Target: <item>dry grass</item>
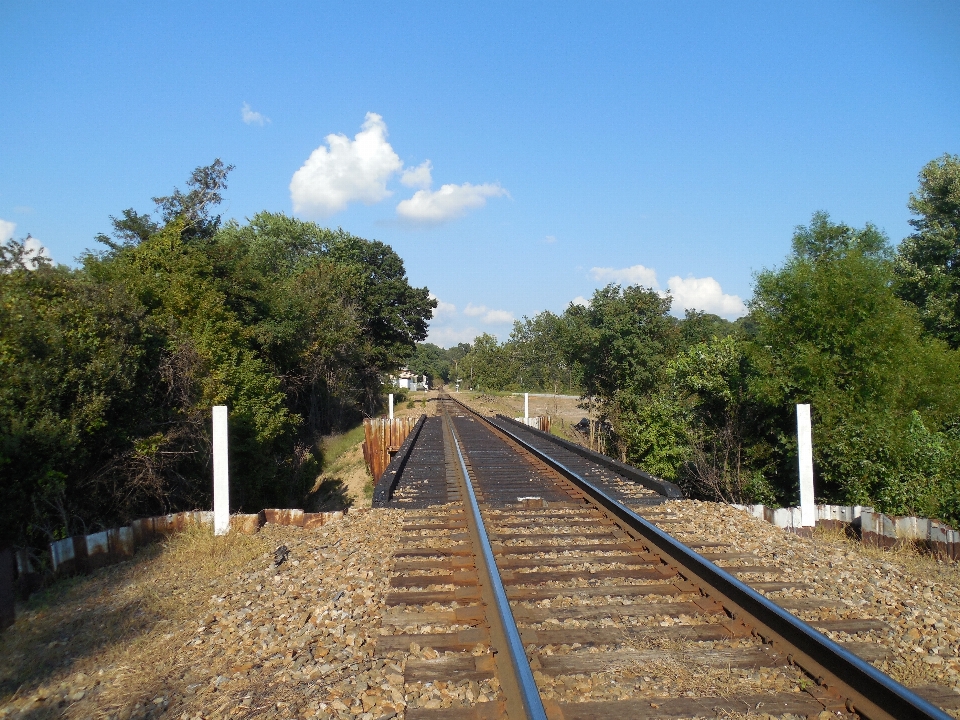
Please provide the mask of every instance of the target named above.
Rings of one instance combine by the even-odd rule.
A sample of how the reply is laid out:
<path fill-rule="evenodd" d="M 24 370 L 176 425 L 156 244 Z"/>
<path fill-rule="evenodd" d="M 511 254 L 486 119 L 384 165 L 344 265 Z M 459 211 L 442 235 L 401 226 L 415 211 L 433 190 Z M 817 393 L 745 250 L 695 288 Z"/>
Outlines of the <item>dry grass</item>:
<path fill-rule="evenodd" d="M 109 717 L 111 709 L 127 704 L 131 696 L 151 698 L 162 694 L 177 665 L 178 650 L 183 646 L 188 625 L 196 626 L 220 580 L 240 570 L 269 551 L 267 539 L 233 533 L 216 539 L 209 528 L 194 526 L 160 544 L 142 550 L 135 560 L 100 570 L 91 576 L 64 580 L 33 597 L 21 611 L 15 625 L 0 635 L 0 708 L 35 696 L 67 695 L 59 704 L 46 703 L 29 711 L 29 718 L 71 717 L 70 704 L 80 701 L 92 685 L 101 685 L 98 703 L 102 710 L 95 717 Z"/>
<path fill-rule="evenodd" d="M 305 509 L 311 512 L 339 510 L 349 507 L 369 507 L 372 496 L 373 481 L 363 459 L 362 446 L 364 436 L 362 425 L 345 433 L 324 438 L 324 457 L 323 470 L 316 480 L 309 494 Z"/>
<path fill-rule="evenodd" d="M 852 552 L 874 561 L 889 563 L 897 566 L 903 571 L 939 583 L 960 588 L 960 563 L 939 559 L 923 552 L 913 542 L 905 541 L 888 550 L 864 544 L 857 539 L 849 537 L 843 531 L 821 527 L 817 527 L 813 534 L 814 541 L 845 552 Z"/>

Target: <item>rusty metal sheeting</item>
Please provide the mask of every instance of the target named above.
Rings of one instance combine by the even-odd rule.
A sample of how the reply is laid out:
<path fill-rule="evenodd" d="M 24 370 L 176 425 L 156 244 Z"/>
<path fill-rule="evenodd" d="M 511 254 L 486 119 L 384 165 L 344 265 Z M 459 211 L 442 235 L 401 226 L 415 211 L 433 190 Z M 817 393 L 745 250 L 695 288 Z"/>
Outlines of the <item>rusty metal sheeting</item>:
<path fill-rule="evenodd" d="M 547 416 L 538 416 L 525 418 L 521 417 L 514 418 L 514 421 L 541 431 L 549 433 L 551 424 L 551 418 L 548 414 Z"/>
<path fill-rule="evenodd" d="M 402 417 L 391 420 L 387 418 L 370 418 L 364 419 L 364 433 L 363 454 L 368 468 L 375 481 L 379 480 L 385 470 L 390 463 L 393 454 L 397 452 L 418 421 L 419 417 Z"/>
<path fill-rule="evenodd" d="M 189 511 L 135 520 L 128 526 L 110 529 L 84 536 L 76 536 L 50 543 L 50 556 L 54 572 L 58 575 L 85 574 L 104 566 L 120 562 L 133 556 L 136 548 L 185 529 L 194 524 L 212 525 L 214 515 L 209 511 Z M 247 534 L 254 534 L 266 523 L 314 529 L 343 517 L 344 511 L 306 513 L 300 509 L 266 509 L 257 514 L 235 514 L 230 517 L 231 530 Z"/>

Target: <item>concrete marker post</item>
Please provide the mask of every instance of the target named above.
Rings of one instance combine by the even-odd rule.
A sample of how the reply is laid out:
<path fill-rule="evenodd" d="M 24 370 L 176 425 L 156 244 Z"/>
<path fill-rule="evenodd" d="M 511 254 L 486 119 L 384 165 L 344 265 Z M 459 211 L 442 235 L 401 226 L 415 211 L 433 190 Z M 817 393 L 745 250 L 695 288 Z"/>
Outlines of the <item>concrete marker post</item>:
<path fill-rule="evenodd" d="M 389 419 L 392 421 L 394 418 L 394 396 L 391 392 L 388 397 L 389 397 Z"/>
<path fill-rule="evenodd" d="M 529 416 L 529 393 L 524 393 L 524 418 L 525 424 L 528 424 Z"/>
<path fill-rule="evenodd" d="M 226 406 L 214 406 L 212 410 L 213 426 L 213 463 L 214 497 L 214 534 L 218 536 L 227 534 L 230 528 L 229 505 L 229 475 L 228 452 L 228 410 Z"/>
<path fill-rule="evenodd" d="M 816 523 L 816 510 L 814 494 L 813 476 L 812 441 L 810 404 L 797 404 L 797 426 L 800 491 L 801 527 L 814 527 Z"/>

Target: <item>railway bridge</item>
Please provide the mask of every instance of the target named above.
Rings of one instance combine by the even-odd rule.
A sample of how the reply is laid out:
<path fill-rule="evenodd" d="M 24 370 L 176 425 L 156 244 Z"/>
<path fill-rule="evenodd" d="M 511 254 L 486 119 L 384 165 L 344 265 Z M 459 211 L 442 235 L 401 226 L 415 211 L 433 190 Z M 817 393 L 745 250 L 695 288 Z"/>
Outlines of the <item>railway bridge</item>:
<path fill-rule="evenodd" d="M 834 643 L 822 631 L 842 632 L 847 638 L 884 624 L 868 617 L 826 620 L 832 601 L 796 597 L 799 584 L 725 542 L 701 542 L 678 522 L 668 501 L 682 496 L 675 485 L 504 417 L 483 417 L 448 395 L 441 395 L 437 417 L 422 417 L 376 485 L 373 506 L 407 509 L 398 553 L 388 559 L 392 587 L 379 650 L 431 649 L 405 665 L 405 682 L 466 682 L 495 691 L 496 702 L 476 702 L 468 708 L 407 708 L 406 718 L 492 717 L 562 719 L 723 717 L 735 713 L 881 719 L 949 718 L 943 709 L 960 708 L 949 689 L 906 689 L 873 666 L 883 648 L 867 642 Z M 597 701 L 581 691 L 600 681 L 617 690 L 615 699 Z M 763 691 L 743 680 L 759 669 L 769 681 Z M 676 696 L 664 698 L 663 687 L 674 687 Z"/>

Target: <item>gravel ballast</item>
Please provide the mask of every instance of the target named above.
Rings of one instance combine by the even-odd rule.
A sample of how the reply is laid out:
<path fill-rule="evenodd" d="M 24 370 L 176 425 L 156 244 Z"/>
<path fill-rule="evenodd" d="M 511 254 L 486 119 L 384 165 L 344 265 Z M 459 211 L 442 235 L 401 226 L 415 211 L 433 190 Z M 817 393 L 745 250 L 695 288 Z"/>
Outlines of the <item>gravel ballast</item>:
<path fill-rule="evenodd" d="M 406 706 L 426 708 L 496 700 L 497 682 L 403 684 L 406 661 L 429 659 L 436 653 L 425 646 L 382 655 L 375 649 L 378 636 L 400 632 L 447 632 L 448 627 L 382 627 L 392 556 L 398 546 L 401 525 L 415 516 L 394 509 L 356 513 L 316 530 L 267 525 L 253 538 L 234 537 L 235 548 L 219 551 L 214 538 L 185 535 L 89 577 L 63 582 L 29 604 L 14 626 L 0 635 L 0 717 L 134 718 L 301 717 L 374 719 L 404 716 Z M 811 587 L 767 593 L 773 600 L 810 601 L 797 613 L 806 620 L 868 618 L 883 621 L 889 628 L 848 636 L 827 631 L 833 639 L 878 643 L 893 653 L 877 666 L 907 685 L 935 684 L 960 689 L 960 571 L 957 566 L 906 552 L 882 553 L 825 533 L 809 538 L 794 536 L 726 505 L 677 500 L 656 508 L 679 521 L 663 527 L 685 542 L 728 542 L 727 550 L 754 556 L 717 562 L 727 566 L 757 565 L 781 569 L 780 580 L 803 583 Z M 723 685 L 723 676 L 694 677 L 689 688 L 678 671 L 667 687 L 655 680 L 659 672 L 640 676 L 629 690 L 608 685 L 601 675 L 555 680 L 539 677 L 557 699 L 608 698 L 647 693 L 681 694 Z M 772 669 L 737 675 L 737 686 L 789 691 L 797 682 L 791 673 Z M 573 620 L 535 624 L 536 629 L 605 626 L 603 619 Z M 671 620 L 665 616 L 623 624 L 658 626 Z M 273 552 L 283 544 L 290 553 L 278 568 Z M 439 534 L 424 544 L 443 546 L 449 542 Z M 557 644 L 550 651 L 562 655 L 569 650 Z"/>

